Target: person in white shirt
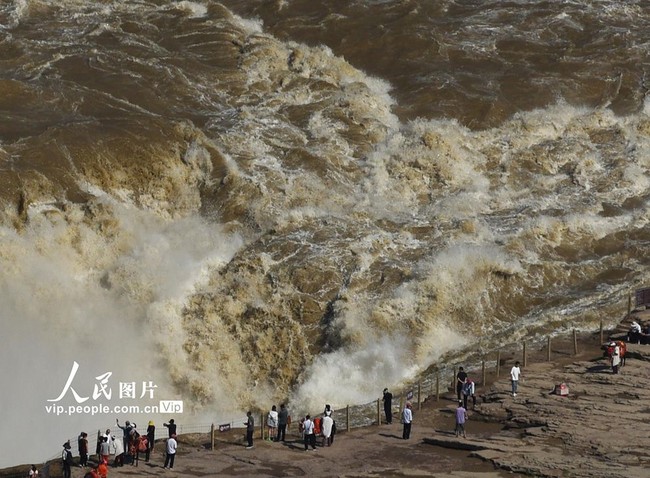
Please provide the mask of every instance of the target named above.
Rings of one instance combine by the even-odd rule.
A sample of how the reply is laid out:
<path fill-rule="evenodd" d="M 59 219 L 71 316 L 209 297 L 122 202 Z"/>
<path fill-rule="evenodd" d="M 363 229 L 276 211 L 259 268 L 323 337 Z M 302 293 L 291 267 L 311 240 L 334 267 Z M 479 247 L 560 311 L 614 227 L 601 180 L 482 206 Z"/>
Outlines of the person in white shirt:
<path fill-rule="evenodd" d="M 304 443 L 305 451 L 307 451 L 309 446 L 311 446 L 313 450 L 316 450 L 316 437 L 314 431 L 314 424 L 311 419 L 310 415 L 306 415 L 305 419 L 303 423 Z"/>
<path fill-rule="evenodd" d="M 164 469 L 173 469 L 175 456 L 177 449 L 176 433 L 171 436 L 167 441 L 166 446 L 166 457 L 164 465 Z"/>
<path fill-rule="evenodd" d="M 331 446 L 331 440 L 332 430 L 334 422 L 331 416 L 325 415 L 323 418 L 322 432 L 323 434 L 323 446 Z"/>
<path fill-rule="evenodd" d="M 633 321 L 630 327 L 630 329 L 628 333 L 628 342 L 633 343 L 640 343 L 641 341 L 641 337 L 642 329 L 641 325 L 637 322 Z"/>
<path fill-rule="evenodd" d="M 472 396 L 473 404 L 473 409 L 475 409 L 476 403 L 475 388 L 475 384 L 471 378 L 467 377 L 464 384 L 463 389 L 463 408 L 468 409 L 468 398 Z"/>
<path fill-rule="evenodd" d="M 403 434 L 403 439 L 409 439 L 410 435 L 413 418 L 411 402 L 407 402 L 402 412 Z"/>
<path fill-rule="evenodd" d="M 115 456 L 114 466 L 120 466 L 120 467 L 124 466 L 124 452 L 125 452 L 122 438 L 110 437 L 111 450 Z"/>
<path fill-rule="evenodd" d="M 618 374 L 619 372 L 619 367 L 621 363 L 620 348 L 618 344 L 615 344 L 614 347 L 611 358 L 612 370 L 614 374 Z"/>
<path fill-rule="evenodd" d="M 276 405 L 273 405 L 271 410 L 269 412 L 267 417 L 268 437 L 267 439 L 270 441 L 274 441 L 277 437 L 278 419 L 278 414 Z"/>
<path fill-rule="evenodd" d="M 516 398 L 518 387 L 518 382 L 521 376 L 520 363 L 521 362 L 517 361 L 510 371 L 510 375 L 512 387 L 512 396 Z"/>

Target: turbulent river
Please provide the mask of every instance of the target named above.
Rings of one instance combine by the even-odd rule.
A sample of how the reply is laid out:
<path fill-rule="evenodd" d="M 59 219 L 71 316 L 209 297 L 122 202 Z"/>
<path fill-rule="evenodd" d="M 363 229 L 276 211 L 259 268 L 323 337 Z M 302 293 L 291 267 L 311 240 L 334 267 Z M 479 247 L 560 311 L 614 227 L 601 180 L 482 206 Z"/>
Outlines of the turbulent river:
<path fill-rule="evenodd" d="M 152 416 L 160 426 L 176 409 L 137 415 L 112 412 L 114 405 L 158 405 L 160 399 L 184 402 L 176 422 L 211 423 L 287 401 L 294 410 L 319 411 L 325 402 L 338 406 L 373 400 L 385 386 L 397 387 L 431 365 L 467 350 L 491 351 L 496 344 L 620 319 L 630 290 L 647 284 L 650 255 L 650 145 L 649 56 L 650 1 L 306 0 L 168 1 L 7 0 L 0 2 L 0 288 L 3 335 L 0 404 L 5 413 L 1 466 L 56 456 L 65 439 L 131 418 L 142 428 Z M 110 405 L 111 413 L 68 412 L 76 406 Z"/>

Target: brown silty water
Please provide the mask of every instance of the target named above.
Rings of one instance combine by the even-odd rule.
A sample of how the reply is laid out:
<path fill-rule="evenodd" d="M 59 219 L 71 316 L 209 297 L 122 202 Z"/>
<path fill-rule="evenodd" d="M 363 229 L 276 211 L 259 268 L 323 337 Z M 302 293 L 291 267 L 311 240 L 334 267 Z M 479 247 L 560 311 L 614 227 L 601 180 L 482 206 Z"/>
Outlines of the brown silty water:
<path fill-rule="evenodd" d="M 0 11 L 0 179 L 2 199 L 2 286 L 10 356 L 27 353 L 39 359 L 34 367 L 18 365 L 17 375 L 42 383 L 46 398 L 57 396 L 74 359 L 93 357 L 85 367 L 90 378 L 108 369 L 134 370 L 126 351 L 136 350 L 143 370 L 197 413 L 229 414 L 283 400 L 307 409 L 329 402 L 361 403 L 386 385 L 399 385 L 445 357 L 489 349 L 495 341 L 513 343 L 524 337 L 596 325 L 603 315 L 616 322 L 630 289 L 647 282 L 648 120 L 645 104 L 647 57 L 642 35 L 649 16 L 640 7 L 618 4 L 477 4 L 466 2 L 168 2 L 139 3 L 33 2 L 5 4 Z M 24 410 L 40 410 L 44 396 L 11 398 Z"/>

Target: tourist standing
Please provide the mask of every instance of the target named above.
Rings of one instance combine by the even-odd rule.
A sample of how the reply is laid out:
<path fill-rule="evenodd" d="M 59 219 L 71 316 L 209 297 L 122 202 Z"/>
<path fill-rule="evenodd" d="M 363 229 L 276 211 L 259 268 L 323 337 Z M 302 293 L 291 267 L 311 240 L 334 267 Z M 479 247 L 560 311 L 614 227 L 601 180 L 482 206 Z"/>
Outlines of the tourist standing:
<path fill-rule="evenodd" d="M 168 437 L 172 438 L 172 435 L 176 435 L 177 431 L 177 427 L 175 423 L 174 419 L 170 419 L 169 423 L 163 423 L 163 427 L 164 426 L 169 429 L 168 430 Z"/>
<path fill-rule="evenodd" d="M 71 478 L 71 467 L 73 463 L 73 459 L 71 451 L 71 446 L 69 440 L 63 444 L 62 458 L 63 472 L 64 478 Z"/>
<path fill-rule="evenodd" d="M 87 433 L 82 432 L 78 438 L 78 449 L 80 458 L 79 467 L 86 467 L 88 459 L 88 446 Z"/>
<path fill-rule="evenodd" d="M 100 446 L 100 462 L 105 460 L 108 464 L 110 457 L 110 444 L 107 439 L 106 437 L 102 437 L 102 442 Z"/>
<path fill-rule="evenodd" d="M 124 458 L 125 452 L 124 447 L 124 443 L 122 439 L 111 437 L 110 439 L 115 457 L 113 465 L 115 467 L 120 467 L 124 466 Z"/>
<path fill-rule="evenodd" d="M 387 387 L 383 391 L 383 399 L 385 415 L 387 424 L 392 424 L 392 399 L 393 397 L 391 391 L 390 393 Z"/>
<path fill-rule="evenodd" d="M 406 402 L 406 404 L 402 412 L 403 434 L 403 439 L 409 439 L 410 437 L 412 422 L 413 420 L 412 407 L 410 402 Z"/>
<path fill-rule="evenodd" d="M 285 404 L 281 404 L 280 409 L 278 413 L 278 431 L 276 441 L 285 441 L 286 433 L 288 422 L 289 414 Z"/>
<path fill-rule="evenodd" d="M 456 376 L 456 384 L 457 400 L 461 400 L 461 396 L 464 384 L 467 377 L 467 373 L 465 372 L 463 367 L 460 367 L 458 372 Z"/>
<path fill-rule="evenodd" d="M 619 345 L 615 344 L 612 354 L 611 359 L 612 370 L 614 374 L 618 374 L 619 372 L 619 367 L 621 362 L 621 358 L 620 354 L 621 354 Z"/>
<path fill-rule="evenodd" d="M 476 404 L 475 389 L 475 383 L 470 379 L 472 378 L 467 377 L 465 383 L 463 387 L 463 405 L 466 411 L 468 407 L 467 405 L 469 396 L 471 396 L 473 401 L 473 410 Z"/>
<path fill-rule="evenodd" d="M 277 439 L 277 435 L 278 423 L 279 415 L 277 411 L 276 405 L 273 405 L 267 416 L 268 440 L 271 441 Z"/>
<path fill-rule="evenodd" d="M 459 400 L 458 405 L 455 414 L 456 421 L 455 434 L 457 438 L 461 433 L 464 438 L 466 438 L 465 425 L 467 418 L 467 413 L 466 408 L 463 407 L 463 403 Z"/>
<path fill-rule="evenodd" d="M 253 447 L 254 422 L 254 419 L 251 411 L 247 411 L 247 420 L 244 424 L 246 425 L 246 429 L 247 449 L 252 449 Z"/>
<path fill-rule="evenodd" d="M 511 384 L 512 390 L 512 396 L 516 398 L 518 387 L 518 381 L 520 380 L 521 372 L 520 367 L 520 363 L 521 362 L 517 361 L 510 371 Z"/>
<path fill-rule="evenodd" d="M 153 421 L 149 421 L 147 429 L 147 440 L 148 440 L 146 453 L 145 456 L 145 460 L 147 463 L 150 459 L 150 455 L 153 450 L 154 446 L 155 438 L 155 425 Z"/>
<path fill-rule="evenodd" d="M 303 423 L 304 443 L 304 448 L 306 452 L 309 446 L 311 446 L 313 450 L 316 450 L 316 436 L 314 430 L 314 424 L 311 419 L 310 415 L 306 415 L 305 419 Z"/>
<path fill-rule="evenodd" d="M 29 478 L 38 478 L 39 474 L 37 467 L 34 465 L 32 465 L 28 475 Z"/>
<path fill-rule="evenodd" d="M 176 434 L 174 434 L 168 438 L 166 445 L 166 457 L 164 465 L 164 469 L 173 469 L 174 465 L 175 456 L 177 449 L 177 445 Z"/>
<path fill-rule="evenodd" d="M 119 426 L 119 420 L 116 419 L 116 423 L 118 427 L 123 431 L 124 438 L 123 439 L 124 450 L 129 453 L 132 435 L 132 431 L 138 426 L 134 423 L 132 425 L 128 419 L 125 423 L 125 426 Z M 108 429 L 107 432 L 108 434 Z M 110 436 L 109 439 L 110 441 Z"/>
<path fill-rule="evenodd" d="M 331 416 L 325 415 L 322 420 L 323 446 L 330 446 L 332 442 L 332 430 L 334 422 Z"/>

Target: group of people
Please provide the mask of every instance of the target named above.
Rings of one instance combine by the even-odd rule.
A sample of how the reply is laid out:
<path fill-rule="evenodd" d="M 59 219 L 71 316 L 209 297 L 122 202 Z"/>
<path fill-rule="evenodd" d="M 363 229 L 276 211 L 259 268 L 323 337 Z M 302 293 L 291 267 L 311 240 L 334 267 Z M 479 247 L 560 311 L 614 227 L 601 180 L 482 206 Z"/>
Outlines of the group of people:
<path fill-rule="evenodd" d="M 308 414 L 299 421 L 299 432 L 301 433 L 305 449 L 316 449 L 317 436 L 322 438 L 321 446 L 329 446 L 333 443 L 336 427 L 331 406 L 327 404 L 321 416 L 313 418 Z M 279 412 L 274 404 L 266 416 L 266 424 L 268 433 L 267 440 L 278 442 L 285 442 L 287 429 L 291 424 L 291 416 L 285 404 L 281 404 Z M 253 449 L 253 438 L 255 430 L 255 421 L 252 412 L 248 410 L 246 420 L 244 424 L 246 427 L 246 433 L 247 449 Z"/>
<path fill-rule="evenodd" d="M 149 461 L 154 448 L 156 427 L 153 421 L 149 421 L 146 431 L 143 435 L 137 430 L 137 424 L 126 421 L 122 426 L 116 419 L 116 426 L 124 432 L 122 438 L 114 436 L 110 429 L 106 429 L 105 433 L 99 436 L 96 448 L 97 464 L 86 473 L 85 478 L 107 478 L 111 454 L 114 458 L 112 467 L 124 466 L 128 462 L 137 467 L 141 453 L 145 453 L 145 461 Z M 178 444 L 176 440 L 176 425 L 173 418 L 167 423 L 162 424 L 168 429 L 168 438 L 165 444 L 165 461 L 164 468 L 173 468 L 176 451 Z M 89 467 L 89 450 L 88 435 L 85 431 L 78 436 L 79 467 Z M 64 478 L 70 478 L 73 461 L 74 463 L 69 439 L 63 446 L 62 461 Z"/>
<path fill-rule="evenodd" d="M 474 409 L 476 405 L 475 386 L 475 382 L 468 376 L 463 367 L 460 367 L 458 372 L 456 376 L 456 388 L 457 398 L 460 403 L 461 399 L 465 410 L 467 407 L 468 400 L 471 396 Z"/>
<path fill-rule="evenodd" d="M 332 446 L 336 429 L 336 425 L 332 415 L 333 411 L 328 403 L 320 416 L 312 418 L 308 413 L 300 422 L 299 429 L 303 436 L 304 450 L 307 451 L 310 446 L 312 450 L 316 450 L 317 436 L 322 438 L 321 446 Z"/>
<path fill-rule="evenodd" d="M 63 444 L 63 449 L 61 457 L 62 461 L 64 478 L 71 478 L 71 469 L 74 462 L 71 449 L 72 447 L 69 440 Z M 100 455 L 98 460 L 98 464 L 89 471 L 85 476 L 85 478 L 107 478 L 108 474 L 108 465 L 106 460 Z M 87 448 L 88 444 L 87 439 L 87 434 L 83 431 L 78 439 L 80 459 L 79 467 L 88 467 L 88 457 Z M 31 473 L 36 469 L 35 468 L 33 465 L 29 477 L 38 475 L 37 470 L 35 474 Z M 103 443 L 103 439 L 99 441 Z"/>
<path fill-rule="evenodd" d="M 472 407 L 475 408 L 476 404 L 476 388 L 475 383 L 468 375 L 461 366 L 456 376 L 456 390 L 458 406 L 455 412 L 455 435 L 466 437 L 465 424 L 468 417 L 467 410 L 470 396 L 472 400 Z M 412 404 L 407 401 L 401 412 L 401 421 L 403 425 L 402 439 L 409 439 L 413 420 Z M 517 397 L 518 385 L 521 375 L 520 361 L 517 361 L 510 371 L 511 391 L 513 397 Z M 392 410 L 392 401 L 393 395 L 386 387 L 383 391 L 383 398 L 385 418 L 387 424 L 391 424 L 393 415 Z"/>
<path fill-rule="evenodd" d="M 413 420 L 413 416 L 412 403 L 408 400 L 401 412 L 401 421 L 403 426 L 402 439 L 408 440 L 410 438 Z M 458 400 L 458 408 L 456 411 L 456 436 L 462 433 L 463 437 L 465 437 L 464 425 L 467 418 L 466 404 L 464 408 L 462 400 Z M 384 410 L 387 424 L 392 424 L 392 394 L 386 387 L 383 391 Z M 472 388 L 471 396 L 474 396 L 474 388 Z M 462 367 L 460 372 L 464 373 Z M 467 398 L 465 398 L 465 403 L 467 402 Z"/>
<path fill-rule="evenodd" d="M 98 465 L 87 474 L 85 478 L 107 478 L 110 454 L 114 455 L 113 466 L 122 466 L 127 462 L 137 465 L 140 452 L 145 453 L 145 461 L 149 461 L 155 442 L 155 423 L 151 420 L 144 435 L 138 433 L 137 424 L 126 421 L 123 427 L 116 419 L 116 424 L 123 432 L 123 439 L 113 437 L 109 428 L 99 439 L 97 445 Z M 333 443 L 336 427 L 331 406 L 327 404 L 321 416 L 313 418 L 308 414 L 300 420 L 299 430 L 302 435 L 305 452 L 309 449 L 315 450 L 317 437 L 322 437 L 322 446 L 329 446 Z M 475 384 L 461 366 L 456 376 L 456 389 L 458 404 L 456 412 L 456 436 L 465 435 L 465 422 L 467 418 L 467 406 L 470 396 L 472 400 L 472 406 L 476 407 Z M 291 417 L 285 404 L 281 404 L 279 411 L 274 404 L 267 415 L 268 440 L 278 442 L 286 440 L 286 432 L 291 423 Z M 163 468 L 173 469 L 178 443 L 176 439 L 176 425 L 172 419 L 167 423 L 162 424 L 168 429 L 168 438 L 165 445 L 165 460 Z M 413 420 L 412 404 L 408 400 L 401 412 L 401 421 L 403 426 L 402 439 L 409 439 Z M 88 467 L 88 434 L 83 432 L 78 436 L 79 467 Z M 63 446 L 62 458 L 64 478 L 70 478 L 73 461 L 70 444 L 68 440 Z M 252 412 L 248 410 L 245 422 L 247 449 L 253 449 L 253 437 L 255 430 L 255 422 Z M 386 388 L 382 391 L 386 424 L 392 424 L 393 413 L 392 404 L 393 394 Z M 511 371 L 512 396 L 516 397 L 519 378 L 521 373 L 520 363 L 516 362 Z M 30 476 L 38 476 L 34 466 Z"/>
<path fill-rule="evenodd" d="M 273 405 L 267 416 L 268 441 L 285 441 L 287 428 L 291 423 L 291 417 L 284 403 L 280 405 L 280 409 L 278 412 L 276 405 Z"/>
<path fill-rule="evenodd" d="M 410 439 L 411 428 L 413 419 L 412 405 L 411 402 L 407 401 L 404 407 L 401 411 L 401 421 L 403 425 L 402 439 Z M 382 399 L 384 406 L 385 419 L 387 424 L 392 424 L 393 413 L 392 404 L 393 395 L 386 387 L 382 392 L 383 394 Z"/>

